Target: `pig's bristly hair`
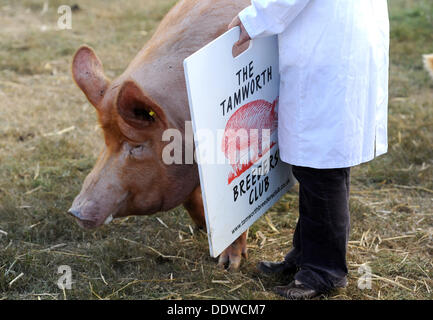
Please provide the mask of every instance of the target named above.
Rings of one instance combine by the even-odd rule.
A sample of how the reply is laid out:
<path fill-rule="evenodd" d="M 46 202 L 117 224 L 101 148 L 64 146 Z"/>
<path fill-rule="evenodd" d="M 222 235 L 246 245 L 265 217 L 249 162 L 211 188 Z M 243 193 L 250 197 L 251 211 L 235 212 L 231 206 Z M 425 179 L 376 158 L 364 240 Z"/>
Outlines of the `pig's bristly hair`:
<path fill-rule="evenodd" d="M 433 79 L 433 54 L 428 54 L 430 55 L 424 55 L 424 61 L 425 67 L 430 74 Z"/>

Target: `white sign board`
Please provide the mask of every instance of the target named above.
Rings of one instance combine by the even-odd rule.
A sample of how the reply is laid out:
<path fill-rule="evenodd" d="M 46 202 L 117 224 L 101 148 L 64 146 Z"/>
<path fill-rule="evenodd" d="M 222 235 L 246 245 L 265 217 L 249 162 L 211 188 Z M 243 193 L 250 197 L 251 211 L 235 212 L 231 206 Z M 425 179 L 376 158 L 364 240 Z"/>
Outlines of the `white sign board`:
<path fill-rule="evenodd" d="M 196 151 L 211 254 L 215 258 L 230 245 L 293 186 L 293 178 L 290 165 L 283 163 L 279 157 L 277 124 L 278 118 L 279 74 L 277 36 L 254 40 L 247 51 L 235 58 L 232 55 L 233 44 L 239 39 L 239 28 L 234 28 L 186 59 L 184 64 Z"/>

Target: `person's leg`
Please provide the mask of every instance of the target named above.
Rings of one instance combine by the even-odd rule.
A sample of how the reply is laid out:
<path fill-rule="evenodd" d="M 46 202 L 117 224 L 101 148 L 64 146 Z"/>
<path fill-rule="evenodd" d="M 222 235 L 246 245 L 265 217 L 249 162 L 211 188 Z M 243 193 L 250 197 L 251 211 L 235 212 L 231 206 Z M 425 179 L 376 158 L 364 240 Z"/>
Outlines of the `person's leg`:
<path fill-rule="evenodd" d="M 301 224 L 301 219 L 298 219 L 298 220 L 293 237 L 292 244 L 292 248 L 293 247 L 285 257 L 285 262 L 290 262 L 295 264 L 299 267 L 300 266 L 301 252 L 301 240 L 300 236 Z"/>
<path fill-rule="evenodd" d="M 344 286 L 347 274 L 346 253 L 350 227 L 349 203 L 350 168 L 336 169 L 316 169 L 293 166 L 293 172 L 300 184 L 299 199 L 299 212 L 300 216 L 294 237 L 294 248 L 299 249 L 300 253 L 299 265 L 301 270 L 295 275 L 295 279 L 307 286 L 320 292 L 326 292 L 333 288 Z"/>

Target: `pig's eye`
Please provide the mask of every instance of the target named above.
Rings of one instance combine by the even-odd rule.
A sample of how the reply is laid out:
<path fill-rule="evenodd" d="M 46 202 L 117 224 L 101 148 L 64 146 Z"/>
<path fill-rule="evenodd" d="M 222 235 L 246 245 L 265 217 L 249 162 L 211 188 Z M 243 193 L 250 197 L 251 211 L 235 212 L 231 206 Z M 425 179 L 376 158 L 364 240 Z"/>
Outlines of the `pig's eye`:
<path fill-rule="evenodd" d="M 143 145 L 138 145 L 136 146 L 131 146 L 131 149 L 129 150 L 129 154 L 132 158 L 139 159 L 143 158 L 145 155 L 145 149 Z"/>
<path fill-rule="evenodd" d="M 145 141 L 141 143 L 140 144 L 128 142 L 124 142 L 123 146 L 123 150 L 129 158 L 136 160 L 143 160 L 147 158 L 152 156 L 152 151 L 151 146 L 149 141 Z"/>

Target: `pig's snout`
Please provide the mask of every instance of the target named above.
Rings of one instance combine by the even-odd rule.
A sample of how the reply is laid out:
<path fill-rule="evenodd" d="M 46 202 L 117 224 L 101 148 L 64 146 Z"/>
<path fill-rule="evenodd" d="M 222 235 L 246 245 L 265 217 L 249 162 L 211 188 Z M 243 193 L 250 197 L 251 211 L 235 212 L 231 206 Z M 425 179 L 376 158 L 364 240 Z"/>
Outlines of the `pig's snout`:
<path fill-rule="evenodd" d="M 85 199 L 79 195 L 74 201 L 71 208 L 68 211 L 69 214 L 74 217 L 76 221 L 82 228 L 87 229 L 95 229 L 105 224 L 106 225 L 113 221 L 114 218 L 119 211 L 123 204 L 126 197 L 122 197 L 122 201 L 119 201 L 115 204 L 107 204 L 103 205 L 99 202 L 94 201 Z"/>
<path fill-rule="evenodd" d="M 84 218 L 81 211 L 76 209 L 71 208 L 68 212 L 71 215 L 75 218 L 77 222 L 80 226 L 81 227 L 85 229 L 93 229 L 98 227 L 99 226 L 97 221 L 86 218 Z"/>
<path fill-rule="evenodd" d="M 67 212 L 74 217 L 79 225 L 83 228 L 88 229 L 94 229 L 101 226 L 101 225 L 110 223 L 113 219 L 113 216 L 108 214 L 106 215 L 100 212 L 99 206 L 95 203 L 91 201 L 81 201 L 78 198 Z"/>
<path fill-rule="evenodd" d="M 72 208 L 70 209 L 69 209 L 68 213 L 74 217 L 80 220 L 83 220 L 81 214 L 82 213 L 78 210 Z"/>

